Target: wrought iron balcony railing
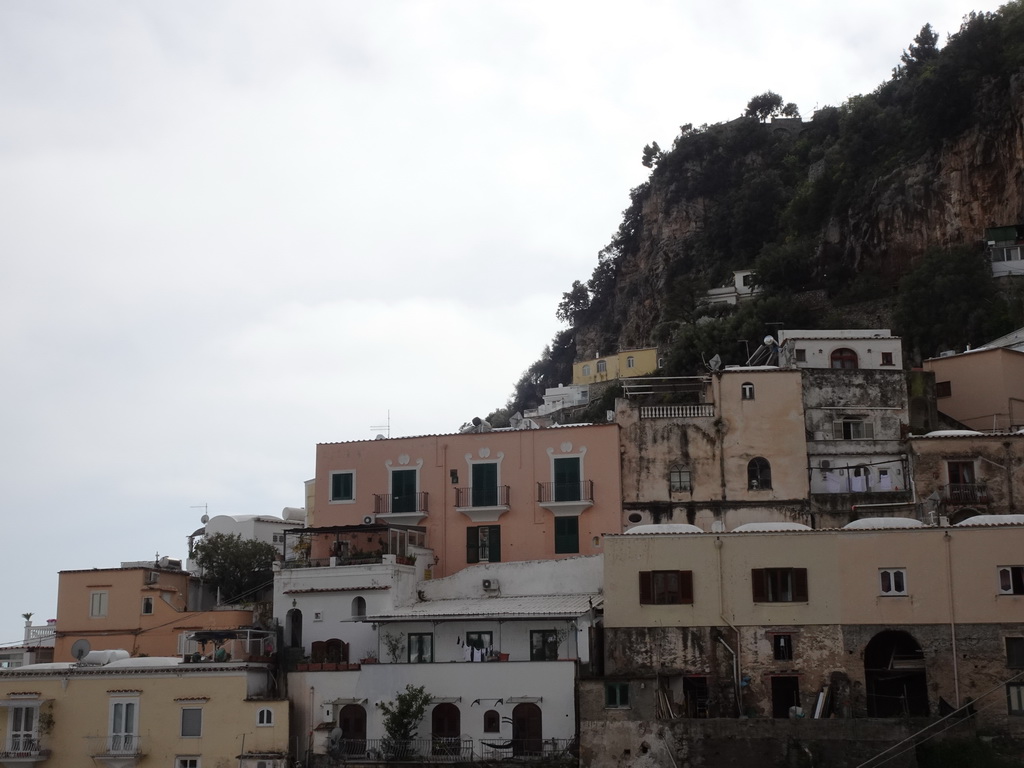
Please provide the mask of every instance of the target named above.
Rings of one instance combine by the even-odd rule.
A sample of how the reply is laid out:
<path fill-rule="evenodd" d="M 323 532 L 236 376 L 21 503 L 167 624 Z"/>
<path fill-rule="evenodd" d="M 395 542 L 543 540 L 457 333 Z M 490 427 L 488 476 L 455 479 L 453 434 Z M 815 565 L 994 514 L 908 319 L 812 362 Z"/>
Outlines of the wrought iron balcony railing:
<path fill-rule="evenodd" d="M 505 486 L 477 487 L 462 487 L 456 488 L 456 507 L 462 508 L 509 506 L 510 486 Z"/>
<path fill-rule="evenodd" d="M 374 514 L 428 513 L 428 491 L 414 493 L 398 495 L 392 494 L 374 494 Z"/>
<path fill-rule="evenodd" d="M 538 503 L 586 501 L 593 501 L 593 481 L 586 480 L 578 482 L 566 483 L 549 482 L 545 483 L 538 483 Z"/>

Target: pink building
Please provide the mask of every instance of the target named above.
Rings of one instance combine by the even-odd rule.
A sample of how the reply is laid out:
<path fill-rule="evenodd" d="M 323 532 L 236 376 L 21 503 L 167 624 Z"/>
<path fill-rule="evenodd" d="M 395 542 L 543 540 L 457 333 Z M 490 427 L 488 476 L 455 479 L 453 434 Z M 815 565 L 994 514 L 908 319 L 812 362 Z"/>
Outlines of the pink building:
<path fill-rule="evenodd" d="M 426 530 L 426 544 L 437 555 L 430 576 L 447 576 L 475 563 L 550 559 L 564 556 L 596 554 L 602 552 L 602 534 L 621 532 L 621 489 L 617 424 L 602 424 L 531 430 L 502 430 L 317 445 L 315 492 L 309 526 L 322 527 L 381 523 L 420 526 Z M 311 558 L 324 558 L 338 553 L 312 551 Z"/>

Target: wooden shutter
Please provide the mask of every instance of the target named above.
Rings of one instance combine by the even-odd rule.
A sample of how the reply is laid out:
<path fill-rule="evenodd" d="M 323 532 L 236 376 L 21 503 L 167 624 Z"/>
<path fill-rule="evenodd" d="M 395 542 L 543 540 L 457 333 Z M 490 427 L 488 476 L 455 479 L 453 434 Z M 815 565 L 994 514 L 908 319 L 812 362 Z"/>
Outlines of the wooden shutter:
<path fill-rule="evenodd" d="M 469 527 L 467 530 L 467 563 L 479 563 L 479 558 L 478 535 L 476 527 Z"/>
<path fill-rule="evenodd" d="M 793 596 L 793 602 L 808 602 L 808 577 L 806 568 L 792 568 L 792 574 Z"/>
<path fill-rule="evenodd" d="M 640 599 L 639 601 L 641 605 L 649 604 L 653 604 L 653 574 L 649 571 L 641 571 L 639 574 L 639 593 Z"/>
<path fill-rule="evenodd" d="M 693 571 L 679 571 L 679 584 L 680 602 L 683 604 L 691 604 L 694 602 L 693 595 Z"/>
<path fill-rule="evenodd" d="M 752 598 L 754 602 L 767 602 L 767 596 L 765 587 L 766 577 L 766 569 L 751 569 Z"/>

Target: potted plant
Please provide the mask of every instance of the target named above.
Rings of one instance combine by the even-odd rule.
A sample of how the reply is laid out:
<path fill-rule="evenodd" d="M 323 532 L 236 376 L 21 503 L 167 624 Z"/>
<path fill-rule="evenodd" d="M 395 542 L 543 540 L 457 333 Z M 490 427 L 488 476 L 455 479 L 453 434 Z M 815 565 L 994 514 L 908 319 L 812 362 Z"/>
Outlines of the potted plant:
<path fill-rule="evenodd" d="M 372 649 L 367 649 L 364 653 L 364 657 L 359 660 L 359 664 L 374 664 L 378 662 L 377 654 L 376 650 Z"/>
<path fill-rule="evenodd" d="M 389 658 L 392 663 L 399 663 L 404 643 L 404 635 L 392 635 L 391 633 L 385 632 L 382 637 Z"/>

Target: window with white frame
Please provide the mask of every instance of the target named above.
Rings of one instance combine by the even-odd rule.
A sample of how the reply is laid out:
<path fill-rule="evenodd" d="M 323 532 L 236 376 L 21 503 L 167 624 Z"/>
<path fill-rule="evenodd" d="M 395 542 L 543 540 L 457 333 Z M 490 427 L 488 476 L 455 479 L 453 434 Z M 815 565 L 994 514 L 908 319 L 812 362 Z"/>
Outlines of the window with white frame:
<path fill-rule="evenodd" d="M 746 382 L 741 385 L 741 400 L 755 400 L 755 389 L 753 383 L 749 382 Z"/>
<path fill-rule="evenodd" d="M 1015 716 L 1024 716 L 1024 683 L 1009 683 L 1006 685 L 1008 714 Z"/>
<path fill-rule="evenodd" d="M 105 590 L 99 590 L 90 592 L 90 605 L 89 614 L 90 618 L 103 618 L 107 616 L 109 593 Z"/>
<path fill-rule="evenodd" d="M 141 611 L 143 615 L 150 615 L 154 613 L 154 600 L 152 596 L 142 597 L 142 611 Z"/>
<path fill-rule="evenodd" d="M 178 757 L 175 764 L 175 768 L 200 768 L 200 758 L 196 757 Z"/>
<path fill-rule="evenodd" d="M 604 360 L 599 360 L 596 364 L 596 369 L 598 373 L 605 373 L 607 370 L 607 362 Z"/>
<path fill-rule="evenodd" d="M 878 570 L 879 576 L 879 585 L 881 596 L 903 596 L 907 595 L 906 572 L 905 568 L 883 568 Z"/>
<path fill-rule="evenodd" d="M 264 708 L 259 710 L 257 718 L 257 726 L 272 726 L 274 723 L 274 714 L 272 709 Z"/>
<path fill-rule="evenodd" d="M 202 707 L 183 707 L 181 710 L 181 726 L 180 735 L 184 738 L 200 738 L 202 735 Z"/>
<path fill-rule="evenodd" d="M 334 471 L 330 473 L 330 502 L 334 503 L 347 502 L 352 502 L 355 498 L 355 471 Z"/>
<path fill-rule="evenodd" d="M 1024 594 L 1024 566 L 1016 565 L 1018 566 L 1002 566 L 998 567 L 998 585 L 1000 594 L 1010 594 L 1019 595 Z"/>
<path fill-rule="evenodd" d="M 692 490 L 692 478 L 690 470 L 679 465 L 675 465 L 670 469 L 669 476 L 670 492 L 683 492 Z"/>
<path fill-rule="evenodd" d="M 631 369 L 635 368 L 635 358 L 632 356 L 628 356 L 626 360 L 626 365 L 627 369 Z"/>
<path fill-rule="evenodd" d="M 134 753 L 138 751 L 138 713 L 139 701 L 137 697 L 117 698 L 111 700 L 110 704 L 108 750 L 112 753 Z"/>
<path fill-rule="evenodd" d="M 589 364 L 582 366 L 582 375 L 585 376 L 590 376 L 591 374 L 591 366 Z"/>
<path fill-rule="evenodd" d="M 9 711 L 9 722 L 8 749 L 12 752 L 35 752 L 39 750 L 37 727 L 38 727 L 38 705 L 12 706 Z"/>
<path fill-rule="evenodd" d="M 874 439 L 874 431 L 872 423 L 858 417 L 846 417 L 841 420 L 838 420 L 833 423 L 833 437 L 837 440 L 849 440 L 870 439 Z"/>

